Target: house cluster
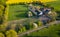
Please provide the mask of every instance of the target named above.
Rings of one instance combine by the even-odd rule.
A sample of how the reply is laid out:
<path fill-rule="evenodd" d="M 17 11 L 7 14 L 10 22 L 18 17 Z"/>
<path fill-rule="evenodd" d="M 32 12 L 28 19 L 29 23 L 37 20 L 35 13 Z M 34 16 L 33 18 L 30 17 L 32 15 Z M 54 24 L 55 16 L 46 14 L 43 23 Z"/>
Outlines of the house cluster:
<path fill-rule="evenodd" d="M 40 6 L 33 6 L 31 3 L 28 8 L 29 10 L 28 15 L 29 19 L 31 17 L 35 17 L 40 19 L 40 21 L 42 21 L 45 25 L 47 21 L 48 22 L 50 19 L 51 21 L 51 17 L 47 16 L 52 13 L 51 8 L 45 7 L 41 8 Z"/>
<path fill-rule="evenodd" d="M 38 17 L 45 15 L 46 16 L 51 13 L 51 8 L 43 7 L 45 8 L 40 8 L 40 6 L 33 6 L 31 3 L 28 8 L 29 9 L 28 16 L 29 17 L 33 17 L 35 15 Z M 34 14 L 34 15 L 33 16 L 33 14 Z"/>

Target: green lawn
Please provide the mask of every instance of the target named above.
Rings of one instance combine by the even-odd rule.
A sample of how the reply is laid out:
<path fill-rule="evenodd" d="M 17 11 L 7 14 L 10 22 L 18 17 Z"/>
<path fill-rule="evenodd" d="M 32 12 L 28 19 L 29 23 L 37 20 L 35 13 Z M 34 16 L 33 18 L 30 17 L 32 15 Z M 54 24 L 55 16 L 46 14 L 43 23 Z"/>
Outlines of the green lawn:
<path fill-rule="evenodd" d="M 25 14 L 27 11 L 27 7 L 24 5 L 9 5 L 9 15 L 7 16 L 9 16 L 8 20 L 10 21 L 11 20 L 16 20 L 24 18 L 26 18 L 26 14 Z"/>

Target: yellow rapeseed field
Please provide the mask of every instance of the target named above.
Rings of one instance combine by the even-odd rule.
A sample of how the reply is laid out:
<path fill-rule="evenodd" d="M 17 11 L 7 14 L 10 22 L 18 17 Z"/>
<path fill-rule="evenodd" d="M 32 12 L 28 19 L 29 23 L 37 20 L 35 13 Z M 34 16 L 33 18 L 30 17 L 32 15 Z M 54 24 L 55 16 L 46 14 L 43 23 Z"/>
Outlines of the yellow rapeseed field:
<path fill-rule="evenodd" d="M 39 1 L 43 3 L 55 1 L 57 0 L 9 0 L 5 3 L 9 4 L 16 3 L 23 2 L 30 3 L 34 1 Z"/>
<path fill-rule="evenodd" d="M 38 0 L 41 1 L 43 3 L 50 2 L 57 1 L 55 0 Z"/>

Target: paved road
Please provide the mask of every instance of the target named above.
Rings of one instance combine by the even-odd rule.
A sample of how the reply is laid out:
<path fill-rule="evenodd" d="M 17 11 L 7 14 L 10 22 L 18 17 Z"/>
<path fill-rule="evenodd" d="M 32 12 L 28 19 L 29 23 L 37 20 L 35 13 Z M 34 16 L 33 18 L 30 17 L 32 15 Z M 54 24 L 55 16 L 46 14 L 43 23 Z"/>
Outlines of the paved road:
<path fill-rule="evenodd" d="M 32 30 L 29 30 L 25 32 L 18 34 L 18 37 L 20 37 L 26 34 L 32 33 L 32 32 L 43 29 L 43 28 L 48 27 L 51 25 L 55 24 L 59 24 L 60 22 L 60 21 L 55 21 L 53 22 L 52 22 L 48 24 L 45 25 L 47 26 L 42 26 Z"/>

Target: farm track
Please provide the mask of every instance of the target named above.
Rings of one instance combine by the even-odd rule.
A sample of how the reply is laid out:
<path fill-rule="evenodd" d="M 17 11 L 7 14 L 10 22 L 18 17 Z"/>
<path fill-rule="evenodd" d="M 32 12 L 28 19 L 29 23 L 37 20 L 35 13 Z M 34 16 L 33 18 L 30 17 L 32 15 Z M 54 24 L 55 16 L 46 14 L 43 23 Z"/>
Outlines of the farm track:
<path fill-rule="evenodd" d="M 32 30 L 28 30 L 29 31 L 23 32 L 18 34 L 18 37 L 24 36 L 22 35 L 28 34 L 38 30 L 40 30 L 46 27 L 49 27 L 50 25 L 53 25 L 53 24 L 59 24 L 60 23 L 60 20 L 59 21 L 55 21 L 48 24 L 46 24 L 46 26 L 41 26 L 35 29 L 32 29 Z M 23 24 L 23 22 L 25 22 L 27 20 L 31 21 L 31 20 L 33 21 L 33 20 L 36 20 L 35 18 L 25 18 L 26 19 L 14 20 L 14 21 L 10 21 L 8 22 L 8 26 L 7 27 L 10 27 L 11 25 L 15 25 L 16 26 L 17 24 Z M 32 19 L 30 20 L 30 19 Z"/>
<path fill-rule="evenodd" d="M 48 24 L 45 25 L 47 26 L 42 26 L 32 30 L 29 30 L 25 32 L 18 34 L 18 37 L 20 37 L 26 34 L 32 33 L 32 32 L 43 29 L 44 28 L 49 27 L 51 25 L 55 24 L 59 24 L 60 22 L 60 21 L 55 21 L 53 22 L 52 22 Z"/>
<path fill-rule="evenodd" d="M 11 26 L 15 26 L 15 27 L 19 24 L 25 25 L 24 24 L 25 22 L 36 21 L 38 19 L 32 18 L 27 18 L 18 20 L 9 21 L 8 20 L 7 25 L 6 29 L 10 28 L 9 29 L 11 28 Z"/>
<path fill-rule="evenodd" d="M 23 19 L 18 20 L 8 21 L 8 25 L 15 24 L 23 24 L 23 22 L 28 21 L 38 20 L 34 18 L 25 18 Z"/>

